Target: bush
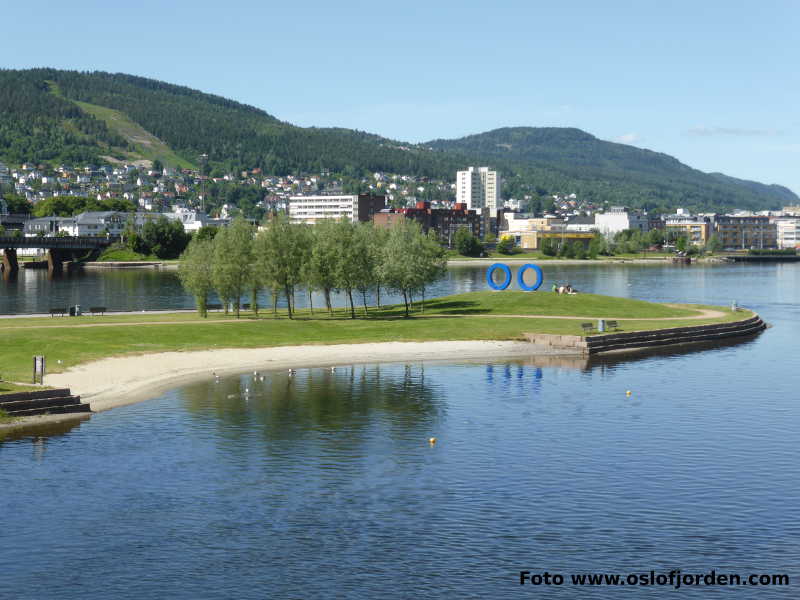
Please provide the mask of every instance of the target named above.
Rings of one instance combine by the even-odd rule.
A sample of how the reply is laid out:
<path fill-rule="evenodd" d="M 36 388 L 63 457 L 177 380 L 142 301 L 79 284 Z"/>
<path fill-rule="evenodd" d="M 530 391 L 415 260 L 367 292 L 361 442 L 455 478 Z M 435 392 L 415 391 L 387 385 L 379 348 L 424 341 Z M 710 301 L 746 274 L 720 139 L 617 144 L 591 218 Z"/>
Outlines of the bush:
<path fill-rule="evenodd" d="M 748 255 L 767 256 L 793 256 L 797 255 L 797 250 L 793 248 L 788 248 L 786 249 L 752 249 L 748 250 Z"/>
<path fill-rule="evenodd" d="M 496 247 L 497 252 L 501 254 L 508 255 L 516 254 L 522 251 L 515 245 L 514 238 L 507 236 L 501 239 L 498 243 Z"/>
<path fill-rule="evenodd" d="M 474 257 L 481 256 L 484 250 L 483 246 L 476 237 L 472 235 L 466 227 L 461 227 L 455 233 L 453 241 L 455 247 L 458 253 L 464 256 Z"/>
<path fill-rule="evenodd" d="M 540 250 L 544 256 L 556 256 L 557 252 L 557 249 L 550 238 L 543 238 L 540 245 Z"/>

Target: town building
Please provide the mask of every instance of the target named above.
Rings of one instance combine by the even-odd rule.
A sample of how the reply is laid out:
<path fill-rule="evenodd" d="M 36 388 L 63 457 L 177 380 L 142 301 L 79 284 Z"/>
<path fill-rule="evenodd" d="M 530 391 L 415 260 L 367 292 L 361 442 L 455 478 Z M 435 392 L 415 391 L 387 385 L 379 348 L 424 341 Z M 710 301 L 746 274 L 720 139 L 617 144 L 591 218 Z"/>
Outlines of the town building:
<path fill-rule="evenodd" d="M 777 240 L 777 247 L 783 249 L 800 249 L 800 218 L 778 218 L 773 220 L 776 226 Z"/>
<path fill-rule="evenodd" d="M 604 235 L 608 237 L 612 237 L 617 233 L 627 230 L 634 229 L 644 232 L 649 231 L 650 221 L 646 214 L 632 211 L 625 207 L 610 207 L 606 212 L 595 214 L 595 225 L 597 230 Z"/>
<path fill-rule="evenodd" d="M 457 172 L 456 189 L 456 203 L 466 205 L 467 209 L 479 211 L 484 208 L 488 208 L 493 215 L 497 209 L 502 207 L 500 200 L 501 196 L 501 180 L 497 172 L 489 169 L 489 167 L 470 167 L 466 170 Z"/>
<path fill-rule="evenodd" d="M 668 215 L 664 221 L 664 227 L 667 232 L 675 232 L 680 237 L 685 237 L 691 244 L 701 246 L 706 245 L 710 237 L 712 229 L 711 223 L 709 217 L 693 216 L 686 214 Z"/>
<path fill-rule="evenodd" d="M 292 223 L 299 223 L 314 224 L 325 219 L 349 219 L 355 222 L 370 222 L 375 214 L 386 208 L 386 197 L 381 195 L 359 194 L 357 195 L 325 195 L 293 196 L 289 197 L 289 216 Z"/>
<path fill-rule="evenodd" d="M 526 250 L 540 250 L 544 239 L 550 239 L 560 245 L 573 242 L 579 243 L 586 248 L 594 236 L 594 232 L 590 230 L 580 230 L 570 229 L 564 219 L 551 215 L 546 215 L 542 217 L 534 217 L 530 215 L 510 213 L 506 213 L 503 218 L 506 228 L 498 233 L 499 239 L 511 237 L 517 246 Z"/>
<path fill-rule="evenodd" d="M 386 209 L 373 214 L 373 222 L 377 227 L 391 228 L 394 224 L 407 220 L 413 220 L 419 223 L 424 233 L 433 230 L 441 241 L 451 247 L 456 232 L 461 228 L 466 228 L 476 237 L 482 237 L 482 216 L 475 211 L 467 209 L 465 204 L 456 203 L 452 209 L 438 208 L 431 208 L 430 202 L 417 202 L 413 208 L 393 209 Z"/>
<path fill-rule="evenodd" d="M 770 222 L 770 218 L 766 216 L 725 216 L 714 216 L 714 231 L 724 249 L 762 249 L 777 248 L 777 225 Z"/>
<path fill-rule="evenodd" d="M 541 250 L 542 246 L 542 242 L 547 238 L 558 245 L 562 245 L 572 243 L 579 243 L 585 250 L 589 245 L 595 234 L 592 232 L 584 232 L 568 231 L 565 227 L 560 231 L 553 230 L 549 231 L 534 230 L 528 231 L 502 231 L 499 235 L 500 239 L 510 237 L 514 239 L 515 245 L 526 250 Z"/>

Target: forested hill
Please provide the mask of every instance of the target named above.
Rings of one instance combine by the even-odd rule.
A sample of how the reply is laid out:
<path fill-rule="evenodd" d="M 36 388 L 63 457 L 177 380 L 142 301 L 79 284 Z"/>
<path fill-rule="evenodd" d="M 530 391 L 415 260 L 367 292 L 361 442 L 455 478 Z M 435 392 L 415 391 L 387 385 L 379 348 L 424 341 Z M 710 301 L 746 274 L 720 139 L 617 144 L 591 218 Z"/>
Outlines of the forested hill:
<path fill-rule="evenodd" d="M 557 187 L 568 180 L 582 197 L 598 195 L 605 200 L 613 189 L 630 204 L 650 206 L 662 204 L 668 197 L 687 207 L 701 209 L 705 206 L 728 207 L 775 208 L 797 201 L 798 197 L 788 188 L 733 178 L 719 173 L 708 174 L 690 167 L 668 155 L 623 144 L 604 141 L 576 128 L 545 128 L 516 127 L 501 129 L 453 140 L 433 140 L 425 145 L 443 152 L 457 152 L 480 158 L 483 162 L 511 165 L 514 170 L 521 173 L 538 172 L 533 179 L 547 187 Z"/>
<path fill-rule="evenodd" d="M 669 209 L 679 206 L 696 209 L 771 208 L 798 201 L 788 189 L 697 171 L 668 156 L 602 140 L 576 129 L 536 128 L 507 128 L 456 140 L 438 140 L 425 144 L 409 144 L 358 131 L 335 128 L 301 128 L 282 121 L 260 109 L 184 87 L 123 74 L 35 69 L 31 70 L 0 70 L 0 161 L 9 163 L 40 162 L 77 164 L 113 160 L 147 159 L 184 167 L 198 166 L 198 157 L 206 152 L 211 167 L 228 171 L 258 168 L 269 174 L 332 172 L 355 178 L 376 171 L 452 179 L 457 169 L 473 164 L 489 164 L 501 170 L 510 196 L 578 193 L 582 198 L 649 208 Z"/>

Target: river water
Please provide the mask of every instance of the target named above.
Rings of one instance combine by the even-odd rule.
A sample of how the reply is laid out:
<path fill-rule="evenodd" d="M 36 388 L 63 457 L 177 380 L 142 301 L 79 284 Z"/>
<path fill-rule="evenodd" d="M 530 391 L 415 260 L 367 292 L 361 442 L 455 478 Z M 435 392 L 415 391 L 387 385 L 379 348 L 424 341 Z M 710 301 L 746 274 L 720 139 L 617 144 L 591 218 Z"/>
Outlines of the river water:
<path fill-rule="evenodd" d="M 756 310 L 773 326 L 753 340 L 716 349 L 592 361 L 541 359 L 465 363 L 457 360 L 298 370 L 296 377 L 266 371 L 188 385 L 146 402 L 101 413 L 84 422 L 7 437 L 0 445 L 0 498 L 4 513 L 0 552 L 3 572 L 0 598 L 127 598 L 659 598 L 676 597 L 798 598 L 800 582 L 800 382 L 796 353 L 800 336 L 800 264 L 671 267 L 567 266 L 546 268 L 545 279 L 568 281 L 580 289 L 655 300 L 727 304 L 734 300 Z M 572 573 L 667 573 L 677 568 L 686 573 L 789 574 L 790 586 L 758 587 L 612 587 L 571 585 Z M 96 289 L 121 291 L 108 305 L 154 288 L 165 303 L 176 299 L 162 284 L 171 273 L 85 275 Z M 453 269 L 440 290 L 484 289 L 482 268 Z M 561 586 L 519 586 L 520 570 L 564 575 Z"/>

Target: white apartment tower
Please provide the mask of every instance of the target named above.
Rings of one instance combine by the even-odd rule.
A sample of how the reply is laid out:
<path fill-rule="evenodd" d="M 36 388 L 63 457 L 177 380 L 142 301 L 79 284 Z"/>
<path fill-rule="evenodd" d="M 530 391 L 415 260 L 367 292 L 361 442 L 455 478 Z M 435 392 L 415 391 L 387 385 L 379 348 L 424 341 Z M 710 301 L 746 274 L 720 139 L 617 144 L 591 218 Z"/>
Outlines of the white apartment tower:
<path fill-rule="evenodd" d="M 497 172 L 491 170 L 487 167 L 469 167 L 466 171 L 457 171 L 456 202 L 467 204 L 467 209 L 479 211 L 484 208 L 489 208 L 492 213 L 497 210 L 500 204 L 500 179 Z"/>

